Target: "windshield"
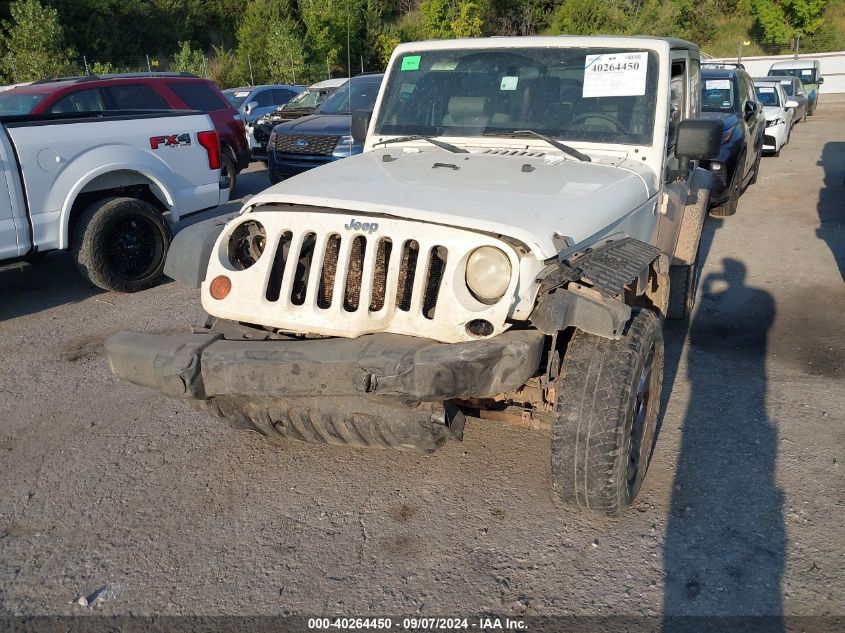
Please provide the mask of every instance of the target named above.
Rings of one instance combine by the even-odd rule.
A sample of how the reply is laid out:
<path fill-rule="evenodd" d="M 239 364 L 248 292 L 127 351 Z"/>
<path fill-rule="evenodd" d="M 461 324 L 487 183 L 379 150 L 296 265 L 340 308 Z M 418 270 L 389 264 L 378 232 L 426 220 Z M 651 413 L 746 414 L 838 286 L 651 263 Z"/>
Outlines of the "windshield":
<path fill-rule="evenodd" d="M 801 80 L 803 84 L 812 84 L 816 83 L 816 71 L 812 68 L 784 68 L 782 69 L 773 69 L 769 71 L 769 76 L 781 75 L 785 75 L 797 77 Z"/>
<path fill-rule="evenodd" d="M 348 114 L 356 110 L 372 110 L 380 87 L 380 81 L 371 79 L 362 81 L 357 81 L 353 79 L 350 86 L 350 81 L 339 87 L 327 98 L 322 102 L 316 112 L 320 114 Z M 350 109 L 350 96 L 352 105 Z"/>
<path fill-rule="evenodd" d="M 787 81 L 785 80 L 780 82 L 783 89 L 787 96 L 792 96 L 794 93 L 794 87 L 792 81 Z"/>
<path fill-rule="evenodd" d="M 318 89 L 309 88 L 302 91 L 281 107 L 282 110 L 309 108 L 313 108 L 320 104 L 334 89 L 330 88 Z"/>
<path fill-rule="evenodd" d="M 375 127 L 375 134 L 474 137 L 530 130 L 565 141 L 603 142 L 629 144 L 650 144 L 652 140 L 657 87 L 658 61 L 656 52 L 599 48 L 526 48 L 436 50 L 405 54 L 392 67 Z"/>
<path fill-rule="evenodd" d="M 250 91 L 238 90 L 225 90 L 223 93 L 227 100 L 232 106 L 233 108 L 238 109 L 250 95 Z"/>
<path fill-rule="evenodd" d="M 19 92 L 13 89 L 0 92 L 0 115 L 23 115 L 28 114 L 42 101 L 46 98 L 47 94 L 41 93 L 35 93 Z"/>
<path fill-rule="evenodd" d="M 775 86 L 764 86 L 755 86 L 755 91 L 759 102 L 764 106 L 776 106 L 780 105 L 780 102 Z"/>
<path fill-rule="evenodd" d="M 702 83 L 702 97 L 701 101 L 702 111 L 707 112 L 735 112 L 735 93 L 733 83 L 731 79 L 723 78 L 725 79 L 705 79 Z"/>

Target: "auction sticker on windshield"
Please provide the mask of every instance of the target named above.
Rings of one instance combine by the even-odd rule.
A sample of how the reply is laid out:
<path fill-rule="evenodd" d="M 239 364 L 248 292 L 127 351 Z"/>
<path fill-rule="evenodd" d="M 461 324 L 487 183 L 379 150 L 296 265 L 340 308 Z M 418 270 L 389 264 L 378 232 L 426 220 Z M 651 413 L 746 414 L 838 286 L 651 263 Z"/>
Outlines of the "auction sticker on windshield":
<path fill-rule="evenodd" d="M 645 94 L 648 52 L 621 52 L 616 53 L 593 55 L 587 55 L 585 62 L 585 74 L 583 86 L 583 97 L 627 96 L 641 96 Z"/>
<path fill-rule="evenodd" d="M 418 70 L 420 66 L 421 56 L 419 55 L 410 55 L 402 58 L 401 67 L 401 71 L 407 71 Z"/>
<path fill-rule="evenodd" d="M 705 88 L 708 90 L 729 90 L 731 87 L 731 81 L 728 79 L 719 79 L 715 80 L 705 80 Z"/>

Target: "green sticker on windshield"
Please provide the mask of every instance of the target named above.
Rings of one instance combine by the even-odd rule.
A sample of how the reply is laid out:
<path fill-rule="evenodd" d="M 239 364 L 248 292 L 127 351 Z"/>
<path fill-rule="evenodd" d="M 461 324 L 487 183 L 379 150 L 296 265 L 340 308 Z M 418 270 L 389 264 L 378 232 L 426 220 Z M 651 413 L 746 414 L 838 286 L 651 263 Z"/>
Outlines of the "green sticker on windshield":
<path fill-rule="evenodd" d="M 418 70 L 420 66 L 421 56 L 419 55 L 410 55 L 402 58 L 401 71 L 405 71 Z"/>

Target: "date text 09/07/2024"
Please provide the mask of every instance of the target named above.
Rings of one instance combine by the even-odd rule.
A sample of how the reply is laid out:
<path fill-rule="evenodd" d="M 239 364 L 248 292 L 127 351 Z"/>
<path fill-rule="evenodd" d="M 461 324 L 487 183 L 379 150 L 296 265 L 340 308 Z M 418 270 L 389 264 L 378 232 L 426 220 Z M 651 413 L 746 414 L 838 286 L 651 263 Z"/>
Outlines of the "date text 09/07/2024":
<path fill-rule="evenodd" d="M 464 630 L 468 629 L 489 630 L 527 630 L 526 623 L 521 620 L 506 618 L 491 617 L 465 618 L 406 617 L 400 621 L 389 618 L 338 617 L 334 618 L 308 618 L 308 628 L 312 630 L 389 630 L 395 628 L 403 630 Z"/>

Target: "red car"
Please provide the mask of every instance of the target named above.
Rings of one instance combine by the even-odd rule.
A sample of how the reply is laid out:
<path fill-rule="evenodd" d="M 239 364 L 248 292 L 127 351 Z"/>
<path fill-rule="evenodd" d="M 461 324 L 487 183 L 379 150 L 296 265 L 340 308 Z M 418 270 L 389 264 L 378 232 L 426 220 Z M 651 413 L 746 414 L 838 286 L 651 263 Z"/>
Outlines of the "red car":
<path fill-rule="evenodd" d="M 209 113 L 220 139 L 222 171 L 229 181 L 230 191 L 234 190 L 236 175 L 249 164 L 251 158 L 243 121 L 213 82 L 188 73 L 132 73 L 120 75 L 89 76 L 43 80 L 0 92 L 0 115 L 65 113 L 128 110 L 195 110 Z"/>

